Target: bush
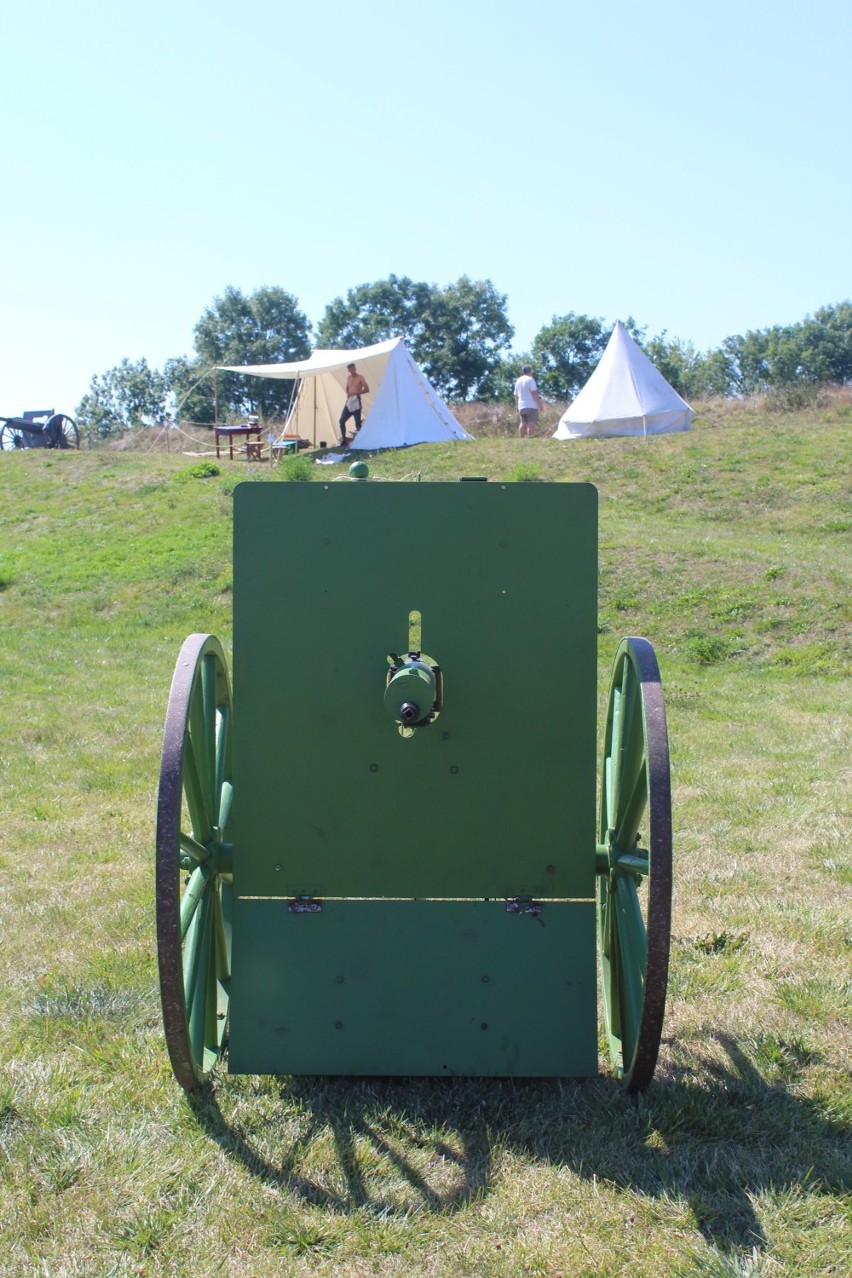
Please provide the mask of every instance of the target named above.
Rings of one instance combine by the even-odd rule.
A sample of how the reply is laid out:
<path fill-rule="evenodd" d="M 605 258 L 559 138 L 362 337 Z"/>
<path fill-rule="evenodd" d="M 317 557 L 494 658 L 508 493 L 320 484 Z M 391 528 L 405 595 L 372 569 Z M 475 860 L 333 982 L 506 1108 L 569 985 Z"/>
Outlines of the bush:
<path fill-rule="evenodd" d="M 178 472 L 175 477 L 178 482 L 187 482 L 193 479 L 201 479 L 219 476 L 221 472 L 219 466 L 214 463 L 207 461 L 200 461 Z"/>
<path fill-rule="evenodd" d="M 277 478 L 287 481 L 296 481 L 300 482 L 312 480 L 314 475 L 313 463 L 305 456 L 291 456 L 278 463 L 276 470 Z"/>
<path fill-rule="evenodd" d="M 729 645 L 723 637 L 703 634 L 693 634 L 687 639 L 686 648 L 689 658 L 700 665 L 707 665 L 716 664 L 726 659 L 730 654 Z"/>

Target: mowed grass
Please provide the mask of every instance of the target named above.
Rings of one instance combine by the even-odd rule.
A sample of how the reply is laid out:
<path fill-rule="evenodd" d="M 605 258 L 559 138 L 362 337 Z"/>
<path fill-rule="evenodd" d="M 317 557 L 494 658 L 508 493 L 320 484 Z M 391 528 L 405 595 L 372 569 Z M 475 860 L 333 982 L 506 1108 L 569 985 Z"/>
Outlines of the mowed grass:
<path fill-rule="evenodd" d="M 563 443 L 492 436 L 467 445 L 421 447 L 371 458 L 373 479 L 438 480 L 478 474 L 498 482 L 592 480 L 600 490 L 599 694 L 603 711 L 610 662 L 621 634 L 645 634 L 656 646 L 665 682 L 672 749 L 675 841 L 675 895 L 669 1008 L 658 1074 L 647 1094 L 630 1099 L 611 1076 L 602 1046 L 599 1078 L 580 1082 L 220 1077 L 198 1100 L 186 1100 L 169 1071 L 159 1017 L 153 901 L 153 831 L 160 735 L 174 659 L 187 632 L 209 629 L 231 643 L 231 494 L 237 478 L 277 483 L 285 470 L 223 461 L 219 476 L 195 477 L 192 457 L 130 451 L 0 454 L 0 800 L 4 837 L 0 846 L 0 1274 L 56 1277 L 119 1275 L 375 1275 L 718 1276 L 846 1275 L 850 1270 L 850 1128 L 850 494 L 852 410 L 840 401 L 795 415 L 710 407 L 685 437 Z M 347 482 L 345 467 L 314 468 L 322 482 Z"/>

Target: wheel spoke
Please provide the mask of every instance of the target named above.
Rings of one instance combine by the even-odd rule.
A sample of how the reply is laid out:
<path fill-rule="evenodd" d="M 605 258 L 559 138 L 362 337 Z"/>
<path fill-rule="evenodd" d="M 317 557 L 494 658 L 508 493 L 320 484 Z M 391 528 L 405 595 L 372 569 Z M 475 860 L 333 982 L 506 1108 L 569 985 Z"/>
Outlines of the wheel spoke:
<path fill-rule="evenodd" d="M 616 828 L 615 845 L 618 850 L 629 851 L 635 845 L 640 823 L 647 804 L 647 761 L 643 758 L 642 763 L 633 785 L 631 793 L 623 805 L 618 824 Z"/>
<path fill-rule="evenodd" d="M 218 823 L 219 829 L 223 836 L 227 828 L 229 820 L 233 797 L 233 786 L 230 781 L 226 781 L 221 785 L 218 819 Z"/>
<path fill-rule="evenodd" d="M 228 939 L 220 894 L 217 891 L 214 901 L 214 930 L 216 961 L 215 967 L 217 979 L 226 983 L 230 978 L 229 944 Z"/>
<path fill-rule="evenodd" d="M 206 831 L 204 835 L 193 827 L 193 832 L 202 842 L 206 842 L 213 822 L 212 784 L 213 766 L 205 716 L 204 700 L 202 687 L 203 681 L 199 680 L 194 689 L 190 705 L 189 722 L 189 746 L 191 746 L 191 757 L 195 770 L 195 783 L 200 800 Z"/>
<path fill-rule="evenodd" d="M 217 710 L 215 754 L 216 760 L 215 794 L 220 796 L 220 806 L 223 787 L 225 783 L 227 773 L 230 769 L 230 708 L 226 706 L 219 706 Z M 220 817 L 220 829 L 225 829 Z"/>
<path fill-rule="evenodd" d="M 188 928 L 183 955 L 183 981 L 186 1006 L 188 1011 L 194 1000 L 200 964 L 203 934 L 207 930 L 211 907 L 209 893 L 205 892 L 202 897 L 200 907 L 196 910 Z"/>
<path fill-rule="evenodd" d="M 203 864 L 209 860 L 210 856 L 210 851 L 190 835 L 181 832 L 179 836 L 179 845 L 181 852 L 188 856 L 197 865 Z"/>
<path fill-rule="evenodd" d="M 192 833 L 198 842 L 203 844 L 211 837 L 213 823 L 211 808 L 208 795 L 205 791 L 203 782 L 204 770 L 204 760 L 199 758 L 195 739 L 190 733 L 186 741 L 183 778 L 184 789 L 192 827 Z"/>
<path fill-rule="evenodd" d="M 204 866 L 199 866 L 193 871 L 181 900 L 180 915 L 180 929 L 181 941 L 185 940 L 187 932 L 207 889 L 210 878 L 210 872 Z"/>
<path fill-rule="evenodd" d="M 628 878 L 619 878 L 615 886 L 615 917 L 620 956 L 619 973 L 619 985 L 624 1067 L 626 1071 L 632 1062 L 641 1023 L 644 994 L 644 976 L 647 958 L 647 944 L 644 925 L 634 883 Z"/>
<path fill-rule="evenodd" d="M 209 895 L 205 900 L 204 916 L 199 925 L 200 938 L 191 996 L 187 996 L 187 1006 L 190 1044 L 194 1058 L 198 1065 L 203 1066 L 208 1016 L 209 992 L 209 981 L 212 933 L 212 918 L 213 912 Z"/>
<path fill-rule="evenodd" d="M 201 686 L 204 722 L 204 737 L 207 768 L 207 783 L 211 800 L 211 813 L 215 814 L 215 809 L 218 805 L 214 801 L 214 796 L 218 795 L 217 778 L 217 746 L 218 742 L 216 701 L 217 697 L 217 675 L 215 654 L 209 652 L 203 659 L 201 671 Z"/>

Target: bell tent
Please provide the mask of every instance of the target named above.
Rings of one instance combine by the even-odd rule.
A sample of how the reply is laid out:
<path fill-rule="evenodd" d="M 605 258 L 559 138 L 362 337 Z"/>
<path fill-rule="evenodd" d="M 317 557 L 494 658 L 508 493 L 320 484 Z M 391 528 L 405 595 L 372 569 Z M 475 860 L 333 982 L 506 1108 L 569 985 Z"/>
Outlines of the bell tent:
<path fill-rule="evenodd" d="M 429 442 L 471 439 L 422 373 L 408 351 L 402 338 L 397 338 L 355 350 L 314 350 L 306 360 L 278 364 L 246 366 L 222 366 L 224 371 L 297 381 L 297 389 L 285 423 L 285 435 L 296 435 L 318 447 L 324 440 L 330 447 L 337 444 L 340 437 L 339 420 L 346 398 L 347 365 L 353 362 L 370 387 L 370 393 L 362 396 L 362 426 L 349 448 L 364 450 L 390 448 Z"/>
<path fill-rule="evenodd" d="M 618 321 L 597 367 L 562 417 L 553 438 L 560 439 L 587 437 L 638 436 L 686 431 L 690 429 L 693 411 L 677 393 L 636 343 L 622 323 Z"/>

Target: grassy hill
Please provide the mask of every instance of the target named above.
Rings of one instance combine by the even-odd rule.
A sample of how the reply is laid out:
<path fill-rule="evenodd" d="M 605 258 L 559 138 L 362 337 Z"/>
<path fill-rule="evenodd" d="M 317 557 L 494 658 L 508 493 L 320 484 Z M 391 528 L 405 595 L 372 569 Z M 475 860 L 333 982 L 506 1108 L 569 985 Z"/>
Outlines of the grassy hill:
<path fill-rule="evenodd" d="M 492 425 L 476 443 L 424 446 L 371 459 L 372 479 L 446 480 L 474 474 L 505 482 L 592 480 L 600 491 L 599 693 L 603 705 L 609 665 L 621 634 L 644 634 L 656 645 L 666 689 L 674 785 L 675 897 L 669 1009 L 657 1078 L 647 1094 L 631 1100 L 607 1073 L 585 1083 L 227 1078 L 190 1104 L 170 1078 L 159 1019 L 153 915 L 153 818 L 162 721 L 175 655 L 186 633 L 208 629 L 230 644 L 232 491 L 236 481 L 287 482 L 288 468 L 222 461 L 215 476 L 195 457 L 146 448 L 0 454 L 0 805 L 4 835 L 0 849 L 0 1231 L 0 1274 L 81 1275 L 478 1275 L 842 1275 L 852 1250 L 848 1216 L 850 1088 L 850 497 L 852 406 L 839 395 L 826 406 L 785 414 L 760 405 L 707 407 L 689 435 L 650 440 L 516 441 Z M 312 468 L 322 482 L 347 481 L 345 467 Z"/>

